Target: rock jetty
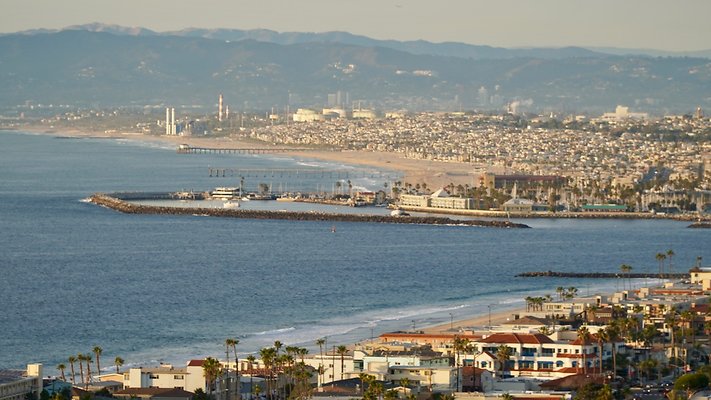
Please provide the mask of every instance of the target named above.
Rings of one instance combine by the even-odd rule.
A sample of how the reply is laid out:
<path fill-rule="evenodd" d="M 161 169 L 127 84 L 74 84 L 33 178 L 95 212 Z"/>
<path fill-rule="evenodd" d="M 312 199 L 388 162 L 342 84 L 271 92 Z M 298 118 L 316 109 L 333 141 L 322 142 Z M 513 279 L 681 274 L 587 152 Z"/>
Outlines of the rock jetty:
<path fill-rule="evenodd" d="M 306 221 L 366 222 L 408 224 L 450 225 L 463 226 L 474 226 L 504 228 L 531 228 L 527 225 L 505 221 L 457 220 L 444 217 L 416 217 L 410 216 L 402 217 L 379 215 L 326 213 L 318 212 L 301 212 L 254 210 L 213 208 L 172 207 L 144 205 L 129 202 L 110 194 L 97 193 L 89 197 L 89 202 L 124 213 L 133 214 L 193 215 L 223 217 L 257 219 L 272 219 Z"/>
<path fill-rule="evenodd" d="M 699 222 L 701 221 L 690 224 L 687 228 L 711 228 L 711 222 Z"/>
<path fill-rule="evenodd" d="M 619 278 L 648 278 L 671 279 L 682 279 L 690 277 L 688 273 L 674 273 L 670 274 L 646 273 L 609 273 L 595 272 L 591 273 L 577 272 L 537 271 L 532 272 L 525 272 L 515 275 L 517 277 L 551 277 L 574 278 L 596 278 L 600 279 Z"/>

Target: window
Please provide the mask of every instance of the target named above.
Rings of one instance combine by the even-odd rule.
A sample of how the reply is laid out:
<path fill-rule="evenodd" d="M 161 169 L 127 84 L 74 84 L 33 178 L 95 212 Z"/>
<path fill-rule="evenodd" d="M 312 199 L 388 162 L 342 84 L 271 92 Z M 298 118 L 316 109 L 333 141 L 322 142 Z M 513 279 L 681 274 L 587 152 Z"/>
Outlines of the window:
<path fill-rule="evenodd" d="M 174 378 L 176 380 L 183 380 L 184 378 L 184 376 L 182 375 L 174 375 L 173 379 Z"/>

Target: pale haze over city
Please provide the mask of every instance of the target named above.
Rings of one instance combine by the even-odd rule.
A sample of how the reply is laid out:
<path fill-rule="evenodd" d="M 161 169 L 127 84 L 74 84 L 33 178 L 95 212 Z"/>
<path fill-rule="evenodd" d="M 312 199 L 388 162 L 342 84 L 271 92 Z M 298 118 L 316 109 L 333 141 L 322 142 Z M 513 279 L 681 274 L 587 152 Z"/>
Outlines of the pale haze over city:
<path fill-rule="evenodd" d="M 146 28 L 159 31 L 171 31 L 190 27 L 205 28 L 267 29 L 283 32 L 311 32 L 344 31 L 379 39 L 445 41 L 504 47 L 556 47 L 567 46 L 641 48 L 675 51 L 705 50 L 709 48 L 711 3 L 704 0 L 690 0 L 682 2 L 633 0 L 626 1 L 606 0 L 593 1 L 541 0 L 534 1 L 460 0 L 435 1 L 427 0 L 368 0 L 360 1 L 326 0 L 286 1 L 277 0 L 180 2 L 164 0 L 93 1 L 89 0 L 45 1 L 4 0 L 0 17 L 0 32 L 11 32 L 40 28 L 62 28 L 66 26 L 96 22 Z"/>

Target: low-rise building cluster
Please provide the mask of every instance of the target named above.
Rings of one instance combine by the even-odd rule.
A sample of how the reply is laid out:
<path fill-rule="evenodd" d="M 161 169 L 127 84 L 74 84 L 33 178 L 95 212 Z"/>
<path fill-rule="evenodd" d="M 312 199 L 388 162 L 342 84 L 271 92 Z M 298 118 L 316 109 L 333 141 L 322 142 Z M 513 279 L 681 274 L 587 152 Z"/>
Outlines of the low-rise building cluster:
<path fill-rule="evenodd" d="M 578 297 L 576 288 L 558 288 L 555 295 L 525 298 L 527 308 L 511 314 L 506 320 L 479 326 L 445 326 L 437 329 L 390 332 L 354 345 L 329 347 L 325 340 L 317 342 L 319 350 L 311 354 L 300 348 L 288 348 L 280 354 L 278 347 L 261 350 L 262 360 L 251 357 L 221 361 L 211 358 L 189 361 L 184 368 L 166 364 L 158 366 L 133 366 L 122 371 L 96 373 L 81 381 L 75 376 L 42 380 L 42 364 L 30 364 L 26 372 L 0 371 L 0 400 L 36 399 L 43 391 L 50 394 L 65 392 L 82 399 L 95 392 L 99 399 L 102 393 L 125 399 L 188 400 L 200 393 L 221 400 L 264 398 L 284 399 L 296 391 L 307 397 L 366 397 L 371 390 L 391 391 L 397 395 L 429 396 L 437 393 L 476 398 L 496 397 L 504 392 L 520 396 L 550 396 L 561 398 L 589 384 L 609 385 L 615 388 L 670 380 L 708 364 L 711 345 L 706 334 L 711 323 L 708 298 L 711 287 L 711 270 L 692 268 L 687 279 L 662 281 L 659 285 L 634 288 L 632 282 L 622 274 L 618 281 L 624 289 L 612 294 Z"/>

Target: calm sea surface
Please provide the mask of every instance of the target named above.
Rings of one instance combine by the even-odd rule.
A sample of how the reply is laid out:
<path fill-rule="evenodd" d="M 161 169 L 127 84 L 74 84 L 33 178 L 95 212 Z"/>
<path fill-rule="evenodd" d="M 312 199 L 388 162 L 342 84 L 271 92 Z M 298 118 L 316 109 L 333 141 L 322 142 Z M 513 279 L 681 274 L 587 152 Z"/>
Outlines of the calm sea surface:
<path fill-rule="evenodd" d="M 325 163 L 267 156 L 179 156 L 173 148 L 121 140 L 60 138 L 0 131 L 0 368 L 22 368 L 27 362 L 41 362 L 50 367 L 98 344 L 104 348 L 104 368 L 118 355 L 129 365 L 155 364 L 160 361 L 181 364 L 193 357 L 224 355 L 224 338 L 239 337 L 238 351 L 249 353 L 276 341 L 312 345 L 317 338 L 327 336 L 328 346 L 353 342 L 387 330 L 421 327 L 477 314 L 523 305 L 524 296 L 553 293 L 556 286 L 577 286 L 583 295 L 616 287 L 611 281 L 513 278 L 518 271 L 541 270 L 617 272 L 621 263 L 632 265 L 634 272 L 657 271 L 656 253 L 674 249 L 676 270 L 688 269 L 699 256 L 711 260 L 711 231 L 685 229 L 687 223 L 670 221 L 574 220 L 526 220 L 535 229 L 515 230 L 464 227 L 339 223 L 334 234 L 329 222 L 272 221 L 181 216 L 125 215 L 81 201 L 95 191 L 141 191 L 208 190 L 218 186 L 239 186 L 239 177 L 209 178 L 208 167 L 312 171 L 308 179 L 288 173 L 247 176 L 247 186 L 265 182 L 273 187 L 334 189 L 336 177 L 324 171 L 346 170 L 353 186 L 379 190 L 392 173 Z M 322 178 L 313 170 L 324 170 Z"/>

